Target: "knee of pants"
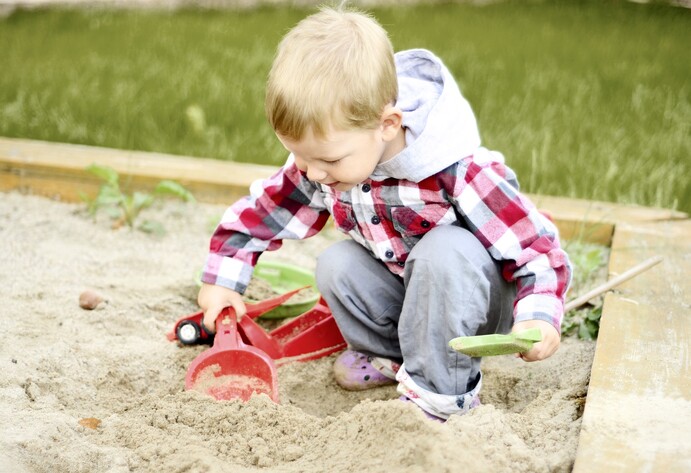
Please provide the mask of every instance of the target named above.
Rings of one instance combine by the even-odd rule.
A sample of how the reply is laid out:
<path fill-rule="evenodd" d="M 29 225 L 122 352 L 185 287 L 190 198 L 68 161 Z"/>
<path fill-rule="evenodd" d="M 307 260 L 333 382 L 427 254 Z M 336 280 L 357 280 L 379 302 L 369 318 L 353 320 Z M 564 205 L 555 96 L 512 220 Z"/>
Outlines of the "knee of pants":
<path fill-rule="evenodd" d="M 476 268 L 496 267 L 497 263 L 493 260 L 481 242 L 469 231 L 463 227 L 452 225 L 445 225 L 433 229 L 423 236 L 410 253 L 409 260 L 424 259 L 437 271 L 442 271 L 446 268 L 453 271 L 459 271 L 458 263 L 459 259 L 466 261 Z"/>
<path fill-rule="evenodd" d="M 317 285 L 320 292 L 330 292 L 330 288 L 334 287 L 334 282 L 342 279 L 341 275 L 345 272 L 352 271 L 353 252 L 359 249 L 352 246 L 357 245 L 354 241 L 346 240 L 334 244 L 329 247 L 318 256 L 315 273 Z"/>

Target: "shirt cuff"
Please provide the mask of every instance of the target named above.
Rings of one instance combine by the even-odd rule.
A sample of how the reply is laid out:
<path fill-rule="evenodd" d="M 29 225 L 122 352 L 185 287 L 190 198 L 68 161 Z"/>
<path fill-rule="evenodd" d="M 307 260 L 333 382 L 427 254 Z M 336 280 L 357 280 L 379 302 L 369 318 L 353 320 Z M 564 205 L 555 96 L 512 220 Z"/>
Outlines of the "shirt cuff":
<path fill-rule="evenodd" d="M 253 271 L 253 266 L 238 259 L 210 253 L 207 257 L 201 278 L 202 283 L 212 284 L 228 288 L 241 294 L 245 292 L 250 281 Z"/>
<path fill-rule="evenodd" d="M 532 320 L 541 320 L 550 323 L 561 335 L 561 325 L 563 317 L 563 301 L 559 298 L 553 295 L 532 294 L 518 301 L 514 310 L 514 323 L 522 322 Z"/>

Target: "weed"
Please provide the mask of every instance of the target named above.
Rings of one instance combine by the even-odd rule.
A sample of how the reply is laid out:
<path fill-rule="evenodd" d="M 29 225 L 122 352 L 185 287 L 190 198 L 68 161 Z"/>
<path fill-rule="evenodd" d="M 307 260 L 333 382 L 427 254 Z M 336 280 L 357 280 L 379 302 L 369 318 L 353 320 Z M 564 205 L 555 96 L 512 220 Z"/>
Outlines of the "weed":
<path fill-rule="evenodd" d="M 155 187 L 152 194 L 136 191 L 129 193 L 122 190 L 120 183 L 120 177 L 117 171 L 107 166 L 92 164 L 85 169 L 103 182 L 96 197 L 92 199 L 82 192 L 80 196 L 86 204 L 89 214 L 95 217 L 98 212 L 102 210 L 112 219 L 114 229 L 126 224 L 131 229 L 136 229 L 148 233 L 162 234 L 166 231 L 161 223 L 153 220 L 142 220 L 140 216 L 142 211 L 151 206 L 160 198 L 164 196 L 172 196 L 186 202 L 194 202 L 194 197 L 183 185 L 171 180 L 162 180 Z"/>
<path fill-rule="evenodd" d="M 608 258 L 608 248 L 604 246 L 577 241 L 570 241 L 565 244 L 565 248 L 573 265 L 573 277 L 569 294 L 570 298 L 574 298 L 606 281 L 606 265 Z M 593 340 L 598 337 L 602 307 L 602 296 L 594 299 L 587 305 L 581 309 L 573 310 L 565 314 L 561 333 L 565 336 L 577 336 L 582 339 Z"/>
<path fill-rule="evenodd" d="M 580 339 L 591 340 L 597 339 L 599 332 L 600 322 L 602 311 L 602 304 L 600 303 L 595 306 L 579 310 L 574 310 L 566 314 L 562 326 L 562 334 L 565 336 L 576 336 Z"/>

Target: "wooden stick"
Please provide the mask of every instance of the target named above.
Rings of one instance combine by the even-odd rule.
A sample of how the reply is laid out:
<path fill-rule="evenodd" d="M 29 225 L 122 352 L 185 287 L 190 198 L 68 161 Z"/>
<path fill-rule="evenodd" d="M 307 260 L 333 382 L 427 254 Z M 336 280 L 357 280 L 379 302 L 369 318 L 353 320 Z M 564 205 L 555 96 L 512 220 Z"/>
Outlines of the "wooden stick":
<path fill-rule="evenodd" d="M 659 263 L 664 259 L 660 255 L 649 259 L 619 275 L 603 284 L 593 289 L 587 293 L 571 301 L 565 305 L 565 313 L 577 308 L 585 304 L 590 300 L 599 295 L 617 286 L 643 272 Z"/>

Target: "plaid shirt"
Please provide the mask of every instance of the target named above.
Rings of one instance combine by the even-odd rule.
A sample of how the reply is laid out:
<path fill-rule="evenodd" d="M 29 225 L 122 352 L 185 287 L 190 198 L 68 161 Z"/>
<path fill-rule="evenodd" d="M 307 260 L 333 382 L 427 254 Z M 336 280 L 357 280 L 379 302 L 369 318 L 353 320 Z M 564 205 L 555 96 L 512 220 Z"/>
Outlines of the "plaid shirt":
<path fill-rule="evenodd" d="M 470 156 L 417 183 L 399 179 L 367 180 L 348 192 L 340 192 L 308 180 L 291 162 L 253 189 L 252 195 L 237 202 L 227 210 L 211 241 L 210 251 L 202 278 L 203 282 L 224 286 L 243 293 L 250 279 L 253 267 L 262 251 L 279 249 L 282 239 L 304 239 L 321 231 L 331 214 L 340 230 L 368 249 L 374 257 L 384 262 L 393 273 L 402 275 L 406 259 L 414 245 L 430 230 L 439 225 L 461 225 L 470 230 L 487 249 L 491 256 L 502 263 L 504 279 L 517 283 L 517 297 L 514 310 L 515 322 L 538 319 L 551 322 L 559 331 L 563 312 L 563 303 L 571 272 L 567 256 L 560 247 L 556 228 L 510 183 L 516 178 L 510 169 L 497 161 L 477 160 Z"/>

